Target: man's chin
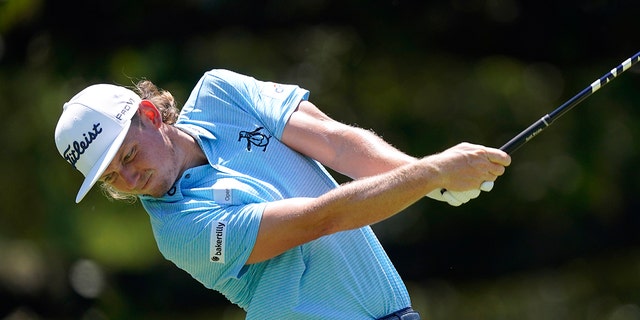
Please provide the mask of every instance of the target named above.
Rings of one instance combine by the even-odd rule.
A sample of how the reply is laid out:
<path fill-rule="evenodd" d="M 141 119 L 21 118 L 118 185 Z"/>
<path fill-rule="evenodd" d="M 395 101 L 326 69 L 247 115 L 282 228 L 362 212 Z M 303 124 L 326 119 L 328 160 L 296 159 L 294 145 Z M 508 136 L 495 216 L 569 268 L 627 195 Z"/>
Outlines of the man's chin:
<path fill-rule="evenodd" d="M 150 190 L 148 196 L 159 198 L 164 196 L 170 193 L 174 188 L 174 186 L 172 185 L 170 185 L 167 187 L 158 188 L 158 191 Z"/>

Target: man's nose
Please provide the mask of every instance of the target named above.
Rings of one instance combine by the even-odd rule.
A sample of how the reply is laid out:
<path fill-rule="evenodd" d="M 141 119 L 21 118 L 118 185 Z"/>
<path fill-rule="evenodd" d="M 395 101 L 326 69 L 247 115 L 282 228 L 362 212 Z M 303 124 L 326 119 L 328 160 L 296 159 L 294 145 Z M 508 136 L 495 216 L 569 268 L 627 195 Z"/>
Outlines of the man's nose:
<path fill-rule="evenodd" d="M 139 175 L 136 170 L 132 168 L 129 166 L 125 166 L 125 167 L 121 169 L 120 175 L 123 181 L 128 189 L 132 190 L 136 188 Z"/>

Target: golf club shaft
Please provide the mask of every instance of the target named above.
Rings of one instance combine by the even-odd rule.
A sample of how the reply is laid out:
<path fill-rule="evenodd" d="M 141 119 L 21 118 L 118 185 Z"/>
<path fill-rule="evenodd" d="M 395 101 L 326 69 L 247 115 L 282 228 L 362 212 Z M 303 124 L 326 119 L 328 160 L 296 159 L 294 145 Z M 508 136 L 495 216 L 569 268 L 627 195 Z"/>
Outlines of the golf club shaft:
<path fill-rule="evenodd" d="M 510 154 L 514 152 L 520 147 L 533 138 L 553 122 L 560 117 L 619 75 L 628 69 L 640 60 L 640 51 L 591 84 L 559 107 L 550 113 L 545 115 L 506 143 L 500 149 Z"/>

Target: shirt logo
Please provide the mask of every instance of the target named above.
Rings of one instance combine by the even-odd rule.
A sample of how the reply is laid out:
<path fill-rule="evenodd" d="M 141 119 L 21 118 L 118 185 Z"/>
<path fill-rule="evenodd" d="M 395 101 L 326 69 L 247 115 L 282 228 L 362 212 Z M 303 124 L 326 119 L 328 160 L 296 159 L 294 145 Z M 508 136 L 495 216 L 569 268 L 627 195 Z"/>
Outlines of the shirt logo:
<path fill-rule="evenodd" d="M 227 222 L 223 221 L 214 221 L 211 228 L 210 249 L 210 261 L 216 263 L 225 263 L 226 234 Z"/>
<path fill-rule="evenodd" d="M 91 144 L 103 131 L 101 127 L 99 122 L 93 125 L 92 130 L 82 134 L 83 139 L 79 141 L 75 141 L 66 148 L 64 152 L 64 158 L 76 169 L 76 164 L 80 159 L 81 155 L 84 154 Z"/>
<path fill-rule="evenodd" d="M 223 204 L 232 204 L 233 202 L 233 194 L 232 189 L 227 188 L 219 189 L 214 186 L 213 192 L 214 200 L 216 203 Z"/>
<path fill-rule="evenodd" d="M 252 131 L 240 131 L 238 141 L 245 139 L 247 140 L 247 151 L 251 151 L 252 146 L 261 147 L 263 152 L 265 152 L 270 140 L 271 136 L 265 134 L 260 132 L 265 127 L 259 127 Z"/>

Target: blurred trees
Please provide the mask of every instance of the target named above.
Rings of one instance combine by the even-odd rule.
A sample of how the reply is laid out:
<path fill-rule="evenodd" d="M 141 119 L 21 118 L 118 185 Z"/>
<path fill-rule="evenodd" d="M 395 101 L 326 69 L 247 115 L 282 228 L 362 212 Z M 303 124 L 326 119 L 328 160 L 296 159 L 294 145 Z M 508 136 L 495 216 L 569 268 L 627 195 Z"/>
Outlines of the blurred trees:
<path fill-rule="evenodd" d="M 0 160 L 5 169 L 0 202 L 0 317 L 11 319 L 132 319 L 235 319 L 243 316 L 220 295 L 205 289 L 161 257 L 153 240 L 147 218 L 139 204 L 113 203 L 94 190 L 79 206 L 73 200 L 82 176 L 67 166 L 54 149 L 53 132 L 63 103 L 89 83 L 104 82 L 126 85 L 146 77 L 184 101 L 202 72 L 212 68 L 227 68 L 265 80 L 297 84 L 312 91 L 311 99 L 335 119 L 372 129 L 398 147 L 416 156 L 431 154 L 461 141 L 499 146 L 638 50 L 633 34 L 637 4 L 631 1 L 602 1 L 541 3 L 509 0 L 431 2 L 383 1 L 201 1 L 94 1 L 0 0 L 0 107 L 5 115 L 2 128 L 5 143 Z M 636 319 L 640 317 L 640 271 L 638 200 L 639 76 L 637 67 L 604 88 L 513 155 L 513 164 L 491 192 L 457 209 L 425 199 L 397 216 L 374 227 L 411 290 L 415 306 L 430 319 L 555 319 Z"/>

